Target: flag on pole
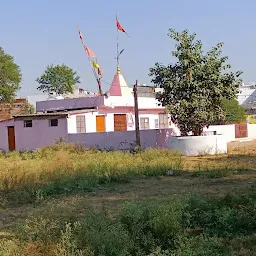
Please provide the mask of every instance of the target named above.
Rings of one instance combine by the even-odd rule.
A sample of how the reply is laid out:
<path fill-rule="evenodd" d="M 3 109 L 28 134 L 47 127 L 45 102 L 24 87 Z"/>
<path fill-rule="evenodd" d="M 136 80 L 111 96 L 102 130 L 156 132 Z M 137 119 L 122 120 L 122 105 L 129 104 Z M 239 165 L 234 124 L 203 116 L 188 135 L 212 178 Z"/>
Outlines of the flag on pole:
<path fill-rule="evenodd" d="M 118 20 L 118 19 L 116 15 L 116 23 L 117 29 L 127 34 L 128 35 L 124 28 L 121 26 Z"/>
<path fill-rule="evenodd" d="M 88 47 L 84 45 L 84 47 L 88 55 L 88 56 L 96 58 L 96 56 L 93 51 L 88 48 Z"/>
<path fill-rule="evenodd" d="M 97 62 L 93 61 L 92 62 L 93 67 L 98 69 L 99 67 L 100 69 L 100 66 Z"/>
<path fill-rule="evenodd" d="M 102 74 L 100 67 L 98 69 L 98 75 L 102 78 L 103 75 Z"/>

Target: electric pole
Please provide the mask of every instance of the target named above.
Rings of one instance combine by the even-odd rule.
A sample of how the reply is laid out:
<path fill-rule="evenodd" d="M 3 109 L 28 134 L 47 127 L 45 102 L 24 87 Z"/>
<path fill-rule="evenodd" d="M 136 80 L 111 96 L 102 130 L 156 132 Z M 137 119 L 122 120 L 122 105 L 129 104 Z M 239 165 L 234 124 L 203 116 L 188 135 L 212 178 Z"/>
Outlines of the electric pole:
<path fill-rule="evenodd" d="M 136 82 L 133 88 L 134 96 L 134 102 L 135 118 L 135 123 L 136 139 L 136 146 L 141 147 L 140 138 L 139 120 L 138 101 L 138 97 L 137 92 L 138 82 L 136 79 Z"/>

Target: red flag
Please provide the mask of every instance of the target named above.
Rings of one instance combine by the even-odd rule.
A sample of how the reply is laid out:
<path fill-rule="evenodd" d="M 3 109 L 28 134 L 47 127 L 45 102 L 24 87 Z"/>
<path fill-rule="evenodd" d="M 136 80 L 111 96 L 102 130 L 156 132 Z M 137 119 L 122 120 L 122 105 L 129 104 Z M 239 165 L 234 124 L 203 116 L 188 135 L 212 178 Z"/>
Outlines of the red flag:
<path fill-rule="evenodd" d="M 88 47 L 84 45 L 84 47 L 88 55 L 88 56 L 93 57 L 97 58 L 96 57 L 96 56 L 93 51 L 88 48 Z"/>
<path fill-rule="evenodd" d="M 117 29 L 127 34 L 125 30 L 120 24 L 116 15 L 116 23 Z"/>

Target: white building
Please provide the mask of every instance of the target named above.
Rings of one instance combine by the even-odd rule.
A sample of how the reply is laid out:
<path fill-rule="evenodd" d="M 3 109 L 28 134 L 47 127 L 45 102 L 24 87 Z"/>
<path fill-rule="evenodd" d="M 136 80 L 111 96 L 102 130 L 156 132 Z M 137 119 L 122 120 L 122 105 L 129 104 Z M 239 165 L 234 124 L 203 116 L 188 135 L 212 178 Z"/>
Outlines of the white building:
<path fill-rule="evenodd" d="M 79 133 L 91 133 L 100 132 L 123 131 L 135 130 L 135 118 L 134 103 L 133 88 L 128 86 L 118 67 L 117 72 L 114 77 L 108 93 L 104 96 L 90 95 L 83 97 L 78 97 L 59 99 L 37 102 L 36 107 L 37 113 L 49 113 L 64 112 L 68 114 L 67 124 L 68 134 Z M 141 86 L 138 95 L 139 121 L 140 125 L 140 129 L 161 129 L 172 128 L 171 120 L 169 115 L 165 113 L 165 109 L 158 100 L 155 99 L 155 94 L 152 87 Z"/>
<path fill-rule="evenodd" d="M 248 85 L 243 84 L 239 89 L 238 98 L 238 100 L 239 104 L 245 108 L 248 112 L 252 112 L 256 111 L 256 84 L 255 82 Z"/>

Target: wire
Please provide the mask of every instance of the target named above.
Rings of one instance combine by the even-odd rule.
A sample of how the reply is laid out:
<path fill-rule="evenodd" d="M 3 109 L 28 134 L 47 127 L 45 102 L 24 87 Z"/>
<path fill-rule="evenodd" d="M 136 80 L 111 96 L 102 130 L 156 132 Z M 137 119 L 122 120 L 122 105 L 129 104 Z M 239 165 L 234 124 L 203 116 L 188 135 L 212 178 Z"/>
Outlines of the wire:
<path fill-rule="evenodd" d="M 110 83 L 103 80 L 101 80 L 102 82 L 111 86 L 116 87 L 127 88 L 127 87 L 132 89 L 132 85 L 125 86 L 117 85 L 113 85 Z M 139 88 L 149 89 L 147 90 L 149 91 L 145 91 L 142 93 L 147 93 L 152 92 L 152 89 L 156 88 L 152 86 L 153 87 L 149 86 L 143 86 Z"/>

